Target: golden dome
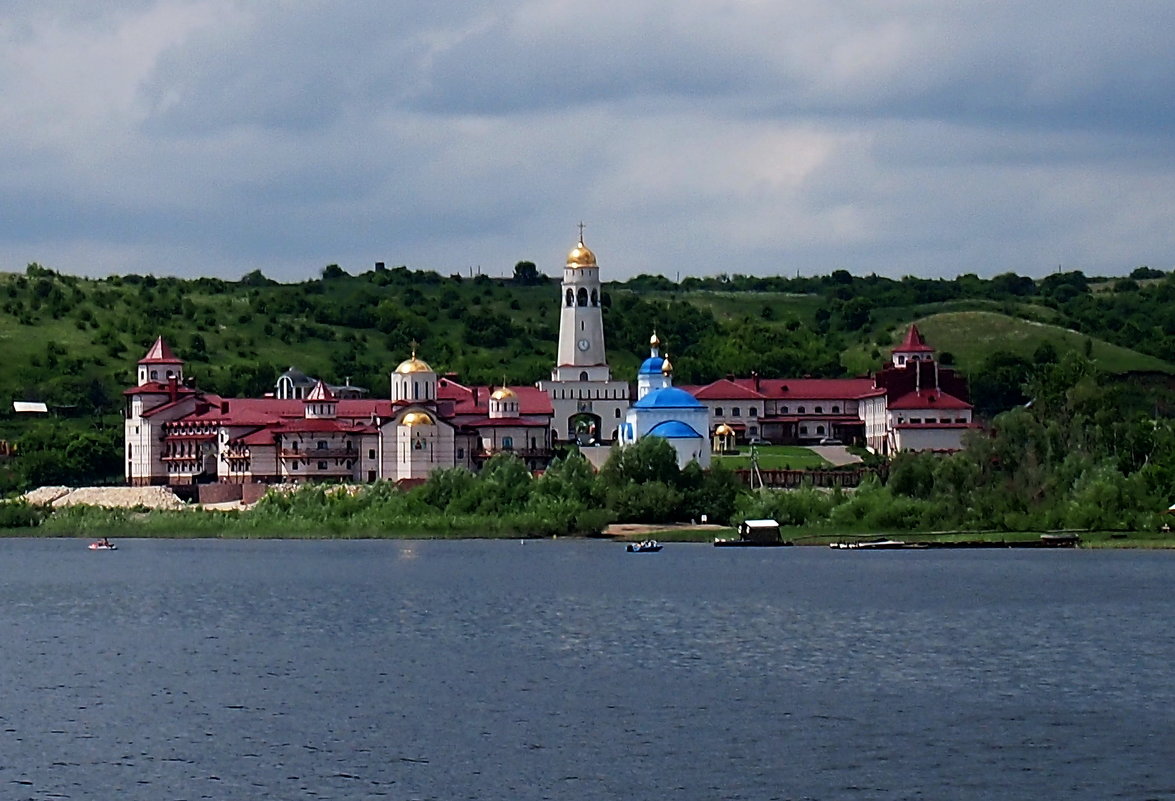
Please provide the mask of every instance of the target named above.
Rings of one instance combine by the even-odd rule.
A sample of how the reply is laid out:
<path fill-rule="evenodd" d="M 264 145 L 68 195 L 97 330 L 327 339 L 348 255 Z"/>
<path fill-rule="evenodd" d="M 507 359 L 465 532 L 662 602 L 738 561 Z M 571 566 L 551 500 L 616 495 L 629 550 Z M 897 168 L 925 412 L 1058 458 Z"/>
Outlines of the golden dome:
<path fill-rule="evenodd" d="M 654 329 L 654 332 L 650 338 L 649 343 L 651 347 L 657 347 L 660 345 L 660 341 Z"/>
<path fill-rule="evenodd" d="M 433 372 L 432 368 L 425 362 L 417 358 L 415 347 L 410 358 L 400 363 L 395 370 L 396 373 L 405 374 L 429 372 Z"/>
<path fill-rule="evenodd" d="M 718 426 L 714 431 L 715 436 L 733 436 L 735 433 L 731 427 L 724 423 Z"/>
<path fill-rule="evenodd" d="M 514 391 L 507 387 L 503 386 L 491 394 L 491 399 L 498 400 L 515 399 L 517 396 Z"/>
<path fill-rule="evenodd" d="M 661 371 L 663 375 L 671 375 L 673 372 L 673 367 L 670 361 L 667 352 L 664 357 L 662 366 Z"/>
<path fill-rule="evenodd" d="M 581 238 L 576 247 L 569 252 L 567 259 L 567 267 L 573 268 L 597 267 L 597 262 L 594 253 L 586 247 Z"/>
<path fill-rule="evenodd" d="M 427 413 L 420 411 L 415 412 L 410 412 L 404 416 L 400 424 L 407 427 L 412 427 L 426 425 L 435 425 L 434 420 Z"/>

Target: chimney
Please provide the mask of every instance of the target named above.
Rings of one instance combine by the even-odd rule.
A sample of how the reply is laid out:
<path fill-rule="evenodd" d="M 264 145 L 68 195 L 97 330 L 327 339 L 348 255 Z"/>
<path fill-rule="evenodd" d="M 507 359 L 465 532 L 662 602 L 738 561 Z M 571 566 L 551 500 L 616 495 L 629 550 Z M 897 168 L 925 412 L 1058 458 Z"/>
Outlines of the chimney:
<path fill-rule="evenodd" d="M 226 400 L 222 400 L 220 407 L 220 414 L 227 415 L 229 411 L 229 402 Z"/>
<path fill-rule="evenodd" d="M 168 380 L 168 394 L 171 402 L 175 402 L 178 397 L 178 378 L 173 373 Z"/>
<path fill-rule="evenodd" d="M 726 380 L 729 381 L 733 382 L 734 380 L 734 374 L 732 373 L 727 373 L 726 376 Z"/>
<path fill-rule="evenodd" d="M 754 391 L 759 392 L 760 390 L 760 377 L 757 371 L 752 372 L 753 385 Z"/>

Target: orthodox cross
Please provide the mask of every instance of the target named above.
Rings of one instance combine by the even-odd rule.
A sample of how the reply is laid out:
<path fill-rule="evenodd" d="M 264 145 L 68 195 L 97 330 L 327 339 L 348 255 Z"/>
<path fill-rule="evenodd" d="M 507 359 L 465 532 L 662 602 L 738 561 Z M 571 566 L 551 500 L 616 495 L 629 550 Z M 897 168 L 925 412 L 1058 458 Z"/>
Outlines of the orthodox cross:
<path fill-rule="evenodd" d="M 578 224 L 579 232 L 579 242 L 582 243 L 583 241 L 583 231 L 585 226 L 582 221 Z"/>

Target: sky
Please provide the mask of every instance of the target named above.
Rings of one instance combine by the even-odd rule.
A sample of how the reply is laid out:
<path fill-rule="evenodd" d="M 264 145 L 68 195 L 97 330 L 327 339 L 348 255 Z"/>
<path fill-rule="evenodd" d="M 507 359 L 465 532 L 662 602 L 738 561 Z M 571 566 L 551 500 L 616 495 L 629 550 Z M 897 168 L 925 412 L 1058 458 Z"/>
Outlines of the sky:
<path fill-rule="evenodd" d="M 646 273 L 676 278 L 722 274 L 819 275 L 841 268 L 857 275 L 946 277 L 1083 270 L 1089 275 L 1127 275 L 1135 266 L 1175 269 L 1175 4 L 1167 0 L 803 0 L 462 0 L 265 0 L 55 0 L 51 3 L 0 0 L 0 271 L 19 272 L 31 261 L 73 275 L 145 274 L 237 278 L 254 269 L 283 282 L 313 278 L 332 262 L 355 274 L 381 262 L 446 273 L 509 275 L 522 259 L 557 277 L 582 224 L 606 281 Z"/>

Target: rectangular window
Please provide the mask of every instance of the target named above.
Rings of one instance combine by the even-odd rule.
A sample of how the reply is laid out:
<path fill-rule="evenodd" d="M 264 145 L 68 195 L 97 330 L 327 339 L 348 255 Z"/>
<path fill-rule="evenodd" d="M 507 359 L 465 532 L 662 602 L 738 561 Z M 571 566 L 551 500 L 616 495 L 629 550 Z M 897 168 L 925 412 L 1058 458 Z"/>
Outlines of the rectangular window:
<path fill-rule="evenodd" d="M 734 407 L 731 411 L 732 417 L 741 417 L 741 411 L 739 407 Z"/>
<path fill-rule="evenodd" d="M 376 453 L 375 449 L 369 449 L 369 451 L 368 458 L 373 459 L 375 458 L 376 454 Z"/>
<path fill-rule="evenodd" d="M 319 461 L 317 464 L 319 470 L 325 470 L 329 467 L 327 461 Z"/>

